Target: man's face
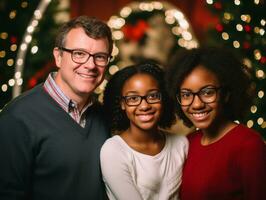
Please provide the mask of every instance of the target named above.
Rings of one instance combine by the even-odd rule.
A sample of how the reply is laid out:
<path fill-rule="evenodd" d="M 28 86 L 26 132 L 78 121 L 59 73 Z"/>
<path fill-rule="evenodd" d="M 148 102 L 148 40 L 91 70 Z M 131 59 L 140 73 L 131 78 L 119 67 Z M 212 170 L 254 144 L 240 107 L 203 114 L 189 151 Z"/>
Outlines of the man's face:
<path fill-rule="evenodd" d="M 55 79 L 56 82 L 62 91 L 71 99 L 78 102 L 82 100 L 87 99 L 89 96 L 95 89 L 103 80 L 106 67 L 100 66 L 95 65 L 94 61 L 92 56 L 90 56 L 86 63 L 80 64 L 74 62 L 71 57 L 71 52 L 61 51 L 57 48 L 55 48 L 53 53 L 55 58 L 56 64 L 59 69 Z M 109 46 L 107 38 L 95 39 L 88 37 L 82 28 L 76 28 L 71 30 L 70 30 L 66 37 L 65 45 L 64 48 L 70 49 L 81 50 L 93 54 L 101 53 L 108 54 Z"/>

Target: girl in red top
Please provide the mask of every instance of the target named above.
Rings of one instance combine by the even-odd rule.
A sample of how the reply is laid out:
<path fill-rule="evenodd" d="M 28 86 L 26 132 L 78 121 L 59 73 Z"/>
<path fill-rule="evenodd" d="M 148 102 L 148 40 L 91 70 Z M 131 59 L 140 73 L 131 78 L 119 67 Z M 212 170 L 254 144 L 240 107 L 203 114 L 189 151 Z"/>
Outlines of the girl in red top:
<path fill-rule="evenodd" d="M 249 108 L 251 101 L 251 83 L 247 73 L 240 61 L 229 52 L 223 49 L 213 48 L 200 48 L 198 49 L 186 50 L 175 57 L 169 67 L 167 80 L 169 81 L 168 87 L 171 95 L 175 97 L 177 105 L 177 113 L 186 125 L 190 126 L 194 125 L 197 129 L 195 133 L 188 135 L 190 145 L 187 160 L 184 167 L 180 194 L 181 200 L 209 200 L 246 199 L 253 200 L 266 199 L 266 147 L 260 135 L 253 130 L 235 122 L 236 120 L 241 121 L 245 113 Z"/>

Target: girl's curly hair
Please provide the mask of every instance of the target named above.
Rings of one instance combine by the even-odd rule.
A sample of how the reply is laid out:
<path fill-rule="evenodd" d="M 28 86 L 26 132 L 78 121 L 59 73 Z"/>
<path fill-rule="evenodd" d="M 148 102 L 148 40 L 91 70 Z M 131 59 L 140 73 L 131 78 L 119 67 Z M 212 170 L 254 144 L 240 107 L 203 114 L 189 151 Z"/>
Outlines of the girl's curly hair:
<path fill-rule="evenodd" d="M 162 111 L 160 119 L 157 125 L 162 128 L 167 128 L 171 126 L 175 121 L 176 117 L 175 119 L 174 103 L 167 93 L 165 80 L 164 79 L 164 73 L 162 69 L 158 65 L 151 63 L 143 63 L 139 64 L 133 65 L 123 68 L 111 77 L 105 89 L 104 93 L 103 104 L 106 118 L 109 125 L 113 133 L 125 130 L 129 128 L 130 124 L 128 117 L 126 115 L 125 111 L 121 109 L 122 89 L 126 81 L 130 78 L 137 74 L 148 74 L 152 76 L 158 83 L 160 91 L 162 95 Z"/>
<path fill-rule="evenodd" d="M 244 117 L 247 110 L 251 104 L 253 89 L 252 91 L 251 77 L 248 73 L 247 69 L 233 53 L 227 49 L 210 47 L 205 47 L 188 50 L 183 50 L 175 54 L 167 67 L 167 73 L 166 77 L 168 90 L 171 97 L 175 100 L 176 105 L 176 114 L 183 120 L 184 124 L 190 127 L 193 125 L 189 119 L 185 115 L 175 97 L 180 88 L 181 85 L 186 77 L 191 73 L 193 69 L 200 65 L 204 67 L 216 75 L 220 84 L 221 84 L 222 92 L 223 112 L 229 120 L 237 120 L 241 121 Z M 229 99 L 225 101 L 225 96 L 229 96 Z"/>

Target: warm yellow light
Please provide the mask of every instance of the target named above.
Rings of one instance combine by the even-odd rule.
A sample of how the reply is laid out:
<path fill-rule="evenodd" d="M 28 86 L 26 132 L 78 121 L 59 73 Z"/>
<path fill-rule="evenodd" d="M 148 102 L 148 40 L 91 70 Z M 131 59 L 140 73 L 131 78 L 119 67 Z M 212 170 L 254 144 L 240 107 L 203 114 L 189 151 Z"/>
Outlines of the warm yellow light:
<path fill-rule="evenodd" d="M 260 2 L 260 0 L 254 0 L 254 3 L 258 5 Z"/>
<path fill-rule="evenodd" d="M 261 58 L 261 54 L 260 50 L 256 49 L 255 51 L 254 49 L 254 56 L 256 60 L 260 60 Z"/>
<path fill-rule="evenodd" d="M 116 65 L 112 65 L 111 67 L 110 65 L 109 72 L 112 76 L 113 75 L 118 71 L 119 71 L 119 67 Z"/>
<path fill-rule="evenodd" d="M 6 52 L 2 50 L 1 52 L 0 50 L 0 58 L 4 58 L 6 56 Z"/>
<path fill-rule="evenodd" d="M 228 40 L 229 38 L 229 34 L 225 32 L 222 33 L 222 37 L 224 40 Z"/>
<path fill-rule="evenodd" d="M 247 123 L 247 127 L 251 128 L 252 126 L 253 128 L 254 122 L 251 120 L 249 120 Z"/>
<path fill-rule="evenodd" d="M 230 13 L 226 12 L 224 14 L 224 19 L 229 20 L 231 20 L 232 17 Z"/>
<path fill-rule="evenodd" d="M 251 19 L 251 16 L 249 15 L 241 15 L 241 17 L 240 17 L 242 21 L 247 22 L 245 23 L 250 23 Z"/>
<path fill-rule="evenodd" d="M 250 109 L 253 114 L 257 112 L 257 106 L 253 105 L 253 107 L 252 105 Z"/>
<path fill-rule="evenodd" d="M 16 44 L 12 44 L 10 47 L 11 52 L 12 51 L 16 51 L 17 49 L 17 45 Z"/>
<path fill-rule="evenodd" d="M 258 34 L 259 34 L 260 30 L 260 28 L 258 27 L 254 27 L 254 32 Z"/>
<path fill-rule="evenodd" d="M 17 11 L 15 10 L 14 10 L 9 13 L 9 17 L 10 19 L 14 19 L 16 16 Z"/>
<path fill-rule="evenodd" d="M 243 31 L 243 26 L 241 24 L 237 24 L 236 27 L 237 31 Z"/>
<path fill-rule="evenodd" d="M 266 122 L 264 121 L 261 126 L 263 129 L 266 128 Z"/>
<path fill-rule="evenodd" d="M 265 74 L 263 70 L 257 70 L 256 74 L 257 78 L 262 78 L 260 79 L 265 78 Z"/>
<path fill-rule="evenodd" d="M 21 7 L 24 8 L 26 8 L 28 6 L 28 2 L 24 1 L 21 3 Z"/>
<path fill-rule="evenodd" d="M 114 39 L 117 40 L 121 40 L 124 36 L 123 32 L 119 30 L 115 31 L 113 31 L 112 34 Z"/>
<path fill-rule="evenodd" d="M 263 98 L 264 96 L 264 90 L 263 92 L 262 90 L 258 92 L 258 96 L 259 98 Z"/>
<path fill-rule="evenodd" d="M 240 0 L 234 0 L 235 5 L 240 5 L 241 1 L 240 3 Z"/>
<path fill-rule="evenodd" d="M 14 60 L 12 59 L 8 59 L 7 62 L 8 67 L 9 66 L 13 66 L 14 62 Z"/>
<path fill-rule="evenodd" d="M 261 28 L 259 32 L 262 37 L 265 33 L 265 30 Z"/>
<path fill-rule="evenodd" d="M 8 85 L 7 84 L 3 84 L 1 87 L 2 91 L 5 92 L 7 91 L 8 87 Z"/>
<path fill-rule="evenodd" d="M 206 0 L 207 4 L 213 4 L 213 0 Z"/>
<path fill-rule="evenodd" d="M 261 124 L 265 121 L 264 120 L 261 116 L 260 119 L 259 117 L 257 121 L 258 125 L 263 125 Z"/>
<path fill-rule="evenodd" d="M 237 41 L 233 41 L 233 45 L 235 48 L 239 48 L 240 47 L 240 43 Z"/>
<path fill-rule="evenodd" d="M 266 20 L 264 19 L 263 18 L 260 22 L 262 26 L 265 26 L 266 24 Z"/>
<path fill-rule="evenodd" d="M 129 16 L 131 14 L 132 10 L 130 7 L 124 7 L 120 12 L 121 17 L 125 18 Z"/>
<path fill-rule="evenodd" d="M 38 51 L 38 46 L 33 46 L 31 49 L 31 53 L 34 54 L 36 54 Z"/>
<path fill-rule="evenodd" d="M 15 80 L 13 79 L 11 79 L 8 81 L 8 85 L 12 87 L 13 86 L 15 85 Z"/>
<path fill-rule="evenodd" d="M 4 32 L 3 31 L 0 35 L 0 38 L 3 39 L 7 39 L 8 37 L 8 33 Z"/>

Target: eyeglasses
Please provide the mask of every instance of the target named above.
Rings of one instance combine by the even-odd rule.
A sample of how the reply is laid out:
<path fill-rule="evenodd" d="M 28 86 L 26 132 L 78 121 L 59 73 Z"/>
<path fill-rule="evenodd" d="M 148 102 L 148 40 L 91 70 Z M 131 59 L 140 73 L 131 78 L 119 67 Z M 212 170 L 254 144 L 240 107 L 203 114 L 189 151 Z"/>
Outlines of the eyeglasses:
<path fill-rule="evenodd" d="M 196 94 L 198 96 L 200 100 L 204 103 L 212 103 L 216 101 L 217 95 L 217 91 L 221 88 L 216 87 L 212 87 L 208 86 L 208 87 L 203 88 L 197 92 L 193 92 L 189 90 L 181 90 L 176 96 L 176 97 L 178 101 L 181 106 L 190 106 L 193 102 Z"/>
<path fill-rule="evenodd" d="M 78 64 L 82 64 L 86 63 L 91 56 L 93 57 L 93 61 L 95 65 L 102 67 L 103 67 L 107 66 L 112 56 L 106 53 L 101 53 L 91 54 L 83 50 L 77 49 L 68 49 L 63 47 L 59 47 L 60 50 L 65 51 L 72 54 L 71 55 L 72 61 Z"/>
<path fill-rule="evenodd" d="M 161 102 L 161 93 L 159 92 L 155 92 L 157 93 L 151 93 L 147 95 L 144 96 L 136 95 L 122 96 L 122 97 L 127 105 L 130 106 L 136 106 L 140 105 L 143 99 L 145 99 L 145 101 L 149 104 L 153 104 Z"/>

